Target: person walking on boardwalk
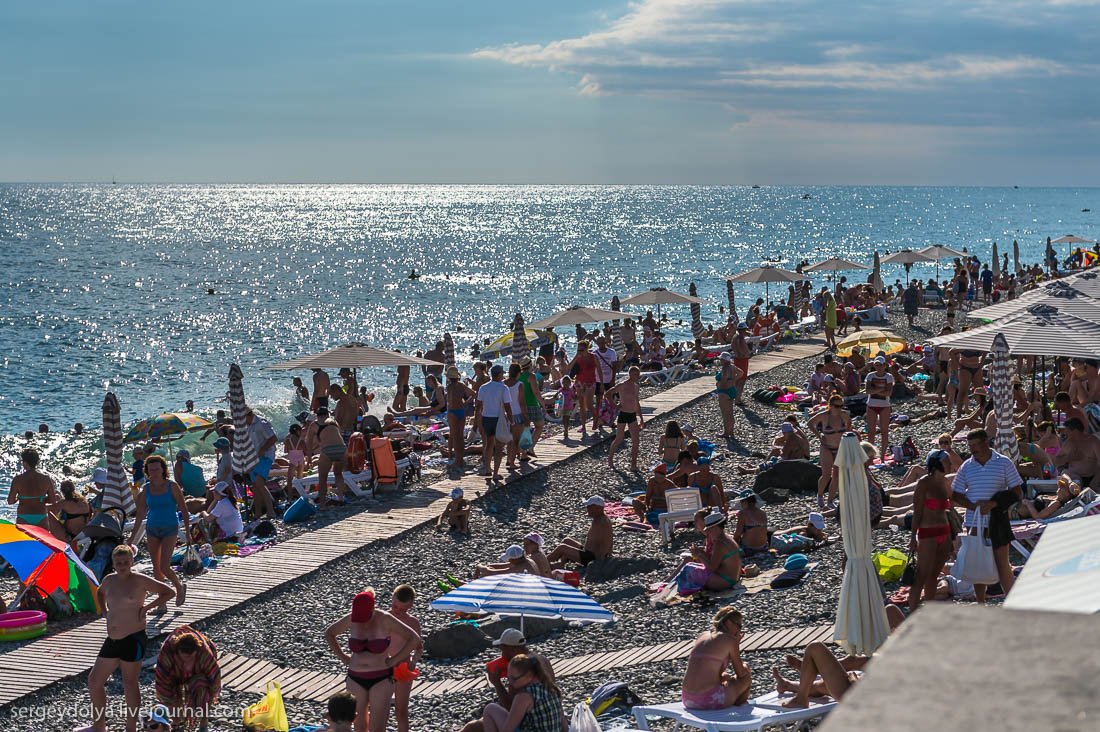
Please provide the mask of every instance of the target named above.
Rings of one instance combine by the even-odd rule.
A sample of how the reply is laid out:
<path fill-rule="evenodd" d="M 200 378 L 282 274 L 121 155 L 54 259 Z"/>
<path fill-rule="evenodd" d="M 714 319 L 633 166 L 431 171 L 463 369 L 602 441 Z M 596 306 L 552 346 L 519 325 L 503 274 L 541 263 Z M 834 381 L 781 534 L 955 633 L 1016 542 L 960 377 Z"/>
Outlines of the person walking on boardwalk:
<path fill-rule="evenodd" d="M 614 469 L 614 457 L 617 450 L 624 440 L 626 431 L 629 429 L 631 440 L 631 471 L 639 472 L 638 462 L 640 431 L 645 425 L 640 405 L 639 385 L 640 381 L 640 370 L 636 365 L 629 368 L 627 380 L 605 392 L 608 399 L 618 394 L 620 408 L 617 420 L 616 434 L 611 445 L 608 458 L 608 465 Z"/>

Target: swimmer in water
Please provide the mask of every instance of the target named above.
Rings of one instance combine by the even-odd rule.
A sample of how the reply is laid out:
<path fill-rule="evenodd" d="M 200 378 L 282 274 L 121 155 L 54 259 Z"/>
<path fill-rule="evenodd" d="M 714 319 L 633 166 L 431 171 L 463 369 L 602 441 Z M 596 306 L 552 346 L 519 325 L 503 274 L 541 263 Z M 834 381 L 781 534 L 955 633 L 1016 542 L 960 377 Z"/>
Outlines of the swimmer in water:
<path fill-rule="evenodd" d="M 413 280 L 419 279 L 420 276 L 416 271 L 414 267 L 412 270 L 411 268 L 409 275 L 408 274 L 408 279 Z"/>

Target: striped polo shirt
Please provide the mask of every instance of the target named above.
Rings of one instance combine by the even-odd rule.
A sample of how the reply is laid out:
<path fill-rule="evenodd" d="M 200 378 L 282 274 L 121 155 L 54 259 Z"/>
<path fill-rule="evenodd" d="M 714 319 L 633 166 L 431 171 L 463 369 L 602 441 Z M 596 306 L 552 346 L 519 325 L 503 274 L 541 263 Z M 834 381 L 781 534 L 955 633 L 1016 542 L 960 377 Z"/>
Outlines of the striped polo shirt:
<path fill-rule="evenodd" d="M 971 457 L 964 462 L 955 476 L 952 488 L 953 492 L 961 494 L 974 503 L 991 499 L 993 495 L 1003 490 L 1015 488 L 1021 486 L 1023 482 L 1013 462 L 1002 454 L 993 450 L 990 457 L 983 465 Z M 968 509 L 964 523 L 966 527 L 974 527 L 975 509 Z"/>

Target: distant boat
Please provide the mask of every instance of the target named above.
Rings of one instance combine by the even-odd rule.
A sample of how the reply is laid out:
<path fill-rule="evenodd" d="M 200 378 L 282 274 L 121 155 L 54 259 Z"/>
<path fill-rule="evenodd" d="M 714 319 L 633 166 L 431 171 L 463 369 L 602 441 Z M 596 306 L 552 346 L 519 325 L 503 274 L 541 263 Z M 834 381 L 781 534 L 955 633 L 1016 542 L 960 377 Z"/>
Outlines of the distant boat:
<path fill-rule="evenodd" d="M 1089 208 L 1084 208 L 1080 211 L 1083 212 L 1091 212 L 1091 209 Z"/>

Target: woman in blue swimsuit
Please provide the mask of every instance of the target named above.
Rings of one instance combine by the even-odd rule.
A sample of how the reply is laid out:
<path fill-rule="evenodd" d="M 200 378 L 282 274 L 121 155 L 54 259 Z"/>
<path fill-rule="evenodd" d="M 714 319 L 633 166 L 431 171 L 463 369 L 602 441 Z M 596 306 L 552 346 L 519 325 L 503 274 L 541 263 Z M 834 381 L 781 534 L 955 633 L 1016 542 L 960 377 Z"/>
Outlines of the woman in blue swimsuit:
<path fill-rule="evenodd" d="M 186 588 L 172 569 L 171 560 L 177 543 L 181 514 L 186 536 L 190 536 L 189 514 L 182 491 L 179 485 L 169 479 L 167 462 L 163 456 L 153 455 L 145 460 L 145 476 L 147 480 L 137 497 L 137 511 L 134 526 L 134 533 L 145 520 L 147 545 L 153 565 L 155 578 L 163 582 L 166 578 L 176 590 L 176 606 L 182 606 L 185 600 Z M 154 612 L 161 613 L 166 611 L 166 604 L 162 603 L 153 608 Z M 132 534 L 130 544 L 136 544 Z"/>
<path fill-rule="evenodd" d="M 733 408 L 738 395 L 736 385 L 743 374 L 733 363 L 733 356 L 728 352 L 723 352 L 719 357 L 720 369 L 715 376 L 716 384 L 715 392 L 718 397 L 724 432 L 719 437 L 730 438 L 734 436 L 734 417 Z"/>

